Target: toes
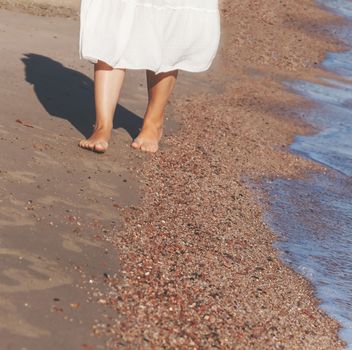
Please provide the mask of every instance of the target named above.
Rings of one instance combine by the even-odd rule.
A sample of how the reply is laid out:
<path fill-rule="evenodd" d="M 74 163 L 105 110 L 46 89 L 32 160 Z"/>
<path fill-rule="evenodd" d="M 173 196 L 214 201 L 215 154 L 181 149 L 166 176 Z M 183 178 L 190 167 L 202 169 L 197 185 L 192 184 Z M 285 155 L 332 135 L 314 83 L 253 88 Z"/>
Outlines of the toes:
<path fill-rule="evenodd" d="M 152 143 L 146 143 L 141 146 L 141 150 L 144 152 L 152 153 L 156 153 L 158 150 L 158 144 Z"/>
<path fill-rule="evenodd" d="M 104 142 L 97 142 L 94 146 L 94 151 L 98 153 L 102 153 L 106 152 L 106 151 L 108 147 L 108 143 Z"/>
<path fill-rule="evenodd" d="M 79 147 L 84 148 L 84 149 L 87 148 L 86 143 L 87 145 L 87 140 L 81 140 L 79 143 Z"/>
<path fill-rule="evenodd" d="M 108 146 L 108 143 L 104 141 L 93 142 L 89 140 L 81 140 L 79 143 L 79 147 L 92 151 L 99 153 L 103 153 L 107 150 Z"/>
<path fill-rule="evenodd" d="M 135 149 L 141 149 L 142 145 L 142 141 L 141 143 L 138 139 L 136 139 L 132 142 L 131 146 Z"/>
<path fill-rule="evenodd" d="M 87 142 L 87 147 L 86 148 L 92 151 L 93 151 L 95 147 L 95 143 L 89 142 Z"/>
<path fill-rule="evenodd" d="M 131 146 L 135 149 L 142 150 L 140 151 L 151 153 L 155 153 L 158 151 L 159 147 L 158 148 L 158 143 L 152 142 L 148 142 L 148 141 L 136 138 L 132 143 Z"/>

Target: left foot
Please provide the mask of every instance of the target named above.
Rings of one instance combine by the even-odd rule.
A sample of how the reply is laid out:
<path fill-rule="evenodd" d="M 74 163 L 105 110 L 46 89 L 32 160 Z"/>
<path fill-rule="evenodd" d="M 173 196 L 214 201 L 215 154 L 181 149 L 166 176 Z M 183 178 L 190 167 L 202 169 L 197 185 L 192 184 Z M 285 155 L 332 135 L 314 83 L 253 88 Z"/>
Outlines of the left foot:
<path fill-rule="evenodd" d="M 135 140 L 133 141 L 131 145 L 134 149 L 138 149 L 142 151 L 151 153 L 155 153 L 158 151 L 159 147 L 159 143 L 161 139 L 162 135 L 162 127 L 160 127 L 146 124 L 144 124 L 142 130 Z"/>

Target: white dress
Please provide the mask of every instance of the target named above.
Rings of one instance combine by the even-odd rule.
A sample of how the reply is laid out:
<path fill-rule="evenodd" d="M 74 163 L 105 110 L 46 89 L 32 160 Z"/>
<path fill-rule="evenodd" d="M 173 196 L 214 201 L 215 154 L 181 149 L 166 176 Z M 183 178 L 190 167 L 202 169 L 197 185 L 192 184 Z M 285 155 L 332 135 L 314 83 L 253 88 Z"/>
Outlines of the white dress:
<path fill-rule="evenodd" d="M 115 68 L 136 69 L 148 69 L 157 73 L 170 71 L 178 69 L 194 72 L 204 71 L 209 68 L 217 52 L 220 36 L 220 18 L 218 4 L 218 0 L 81 0 L 80 57 L 95 63 L 100 60 Z"/>

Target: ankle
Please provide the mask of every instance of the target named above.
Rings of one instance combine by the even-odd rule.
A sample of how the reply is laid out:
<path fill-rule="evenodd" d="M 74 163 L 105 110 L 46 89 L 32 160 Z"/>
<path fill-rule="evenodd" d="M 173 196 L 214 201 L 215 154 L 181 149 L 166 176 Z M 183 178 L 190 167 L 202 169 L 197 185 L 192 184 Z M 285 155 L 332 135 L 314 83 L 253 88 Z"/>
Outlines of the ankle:
<path fill-rule="evenodd" d="M 111 132 L 113 127 L 111 124 L 99 123 L 100 124 L 95 124 L 94 129 L 96 131 L 107 132 Z"/>
<path fill-rule="evenodd" d="M 160 128 L 163 126 L 164 122 L 164 115 L 165 111 L 160 109 L 161 108 L 153 108 L 150 106 L 149 105 L 144 116 L 144 124 L 148 124 L 151 126 L 157 127 Z"/>
<path fill-rule="evenodd" d="M 149 127 L 160 130 L 161 129 L 163 128 L 164 122 L 163 118 L 159 118 L 145 117 L 144 120 L 143 127 Z"/>
<path fill-rule="evenodd" d="M 152 123 L 144 123 L 142 130 L 144 132 L 160 134 L 163 132 L 163 125 L 156 124 Z"/>

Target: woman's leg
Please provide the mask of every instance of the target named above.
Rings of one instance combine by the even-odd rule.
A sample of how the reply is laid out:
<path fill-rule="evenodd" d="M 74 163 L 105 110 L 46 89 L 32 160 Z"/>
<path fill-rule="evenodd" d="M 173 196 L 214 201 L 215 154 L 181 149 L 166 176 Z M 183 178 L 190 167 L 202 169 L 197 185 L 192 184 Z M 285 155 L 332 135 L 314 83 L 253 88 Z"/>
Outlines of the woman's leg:
<path fill-rule="evenodd" d="M 102 61 L 98 61 L 95 65 L 94 80 L 95 78 L 95 98 L 96 120 L 94 131 L 91 137 L 85 140 L 82 140 L 79 144 L 80 147 L 101 153 L 106 151 L 108 147 L 108 143 L 110 139 L 113 126 L 113 119 L 125 76 L 126 71 L 121 69 L 114 69 Z"/>
<path fill-rule="evenodd" d="M 162 136 L 162 132 L 163 126 L 165 109 L 171 94 L 173 90 L 177 79 L 178 71 L 156 74 L 150 71 L 147 71 L 147 77 L 149 101 L 146 113 L 144 117 L 144 123 L 141 132 L 133 142 L 131 147 L 148 152 L 156 152 L 159 147 L 159 142 Z"/>

